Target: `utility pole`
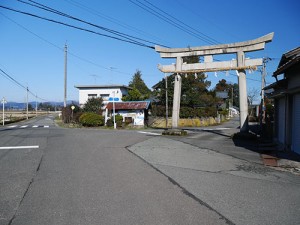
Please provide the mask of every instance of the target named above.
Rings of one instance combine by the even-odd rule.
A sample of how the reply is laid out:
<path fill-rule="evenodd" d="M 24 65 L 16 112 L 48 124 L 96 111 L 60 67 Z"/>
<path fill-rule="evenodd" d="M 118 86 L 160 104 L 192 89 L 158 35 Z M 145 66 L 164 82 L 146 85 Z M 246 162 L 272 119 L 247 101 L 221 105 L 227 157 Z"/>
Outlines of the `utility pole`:
<path fill-rule="evenodd" d="M 166 91 L 165 89 L 166 99 L 166 130 L 168 127 L 168 87 L 167 80 L 167 76 L 165 73 L 165 87 Z"/>
<path fill-rule="evenodd" d="M 37 116 L 37 94 L 36 97 L 36 105 L 35 110 L 36 108 L 36 118 Z"/>
<path fill-rule="evenodd" d="M 260 124 L 262 127 L 262 124 L 265 120 L 265 109 L 264 92 L 265 85 L 266 69 L 266 63 L 270 61 L 272 59 L 268 57 L 264 57 L 263 59 L 263 63 L 261 72 L 262 76 L 261 85 L 261 105 L 260 120 Z"/>
<path fill-rule="evenodd" d="M 231 107 L 233 107 L 233 86 L 231 89 L 232 93 L 231 100 Z"/>
<path fill-rule="evenodd" d="M 4 110 L 5 112 L 5 106 L 4 108 L 5 103 L 7 103 L 4 97 L 2 98 L 3 110 L 3 115 L 2 122 L 4 127 L 5 121 L 5 115 Z"/>
<path fill-rule="evenodd" d="M 67 103 L 67 46 L 65 43 L 64 54 L 65 52 L 64 57 L 65 55 L 64 60 L 65 58 L 64 67 L 64 107 L 66 107 Z"/>
<path fill-rule="evenodd" d="M 27 91 L 26 104 L 26 115 L 27 121 L 29 119 L 28 114 L 28 94 L 29 90 L 27 86 L 26 91 Z"/>
<path fill-rule="evenodd" d="M 116 125 L 115 114 L 115 91 L 113 91 L 113 117 L 114 129 L 116 129 Z"/>

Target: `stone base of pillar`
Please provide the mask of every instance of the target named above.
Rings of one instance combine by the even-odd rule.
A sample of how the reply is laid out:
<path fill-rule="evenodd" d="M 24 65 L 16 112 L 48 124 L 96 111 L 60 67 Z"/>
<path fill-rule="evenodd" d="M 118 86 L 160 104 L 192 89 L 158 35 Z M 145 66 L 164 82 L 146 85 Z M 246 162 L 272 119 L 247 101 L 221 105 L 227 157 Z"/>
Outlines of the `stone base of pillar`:
<path fill-rule="evenodd" d="M 187 131 L 186 131 L 182 129 L 167 129 L 163 131 L 162 134 L 163 135 L 179 136 L 183 136 L 187 135 Z"/>

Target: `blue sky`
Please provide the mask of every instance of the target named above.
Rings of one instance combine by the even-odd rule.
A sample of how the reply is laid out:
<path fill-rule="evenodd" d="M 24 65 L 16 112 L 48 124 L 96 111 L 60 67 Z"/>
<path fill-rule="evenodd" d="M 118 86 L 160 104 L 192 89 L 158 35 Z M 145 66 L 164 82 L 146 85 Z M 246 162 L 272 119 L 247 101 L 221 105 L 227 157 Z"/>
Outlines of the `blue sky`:
<path fill-rule="evenodd" d="M 146 84 L 151 87 L 165 76 L 157 68 L 157 64 L 169 64 L 176 61 L 163 59 L 152 49 L 134 45 L 104 37 L 23 15 L 0 8 L 0 68 L 24 86 L 28 86 L 30 91 L 43 99 L 51 101 L 63 101 L 64 88 L 64 44 L 68 44 L 68 100 L 78 100 L 78 91 L 73 85 L 86 84 L 97 85 L 118 84 L 128 84 L 136 70 L 139 69 Z M 207 36 L 221 43 L 231 43 L 254 39 L 271 32 L 275 33 L 273 41 L 267 44 L 265 50 L 250 54 L 249 57 L 269 57 L 274 59 L 267 64 L 267 84 L 276 81 L 271 76 L 276 69 L 282 54 L 292 49 L 300 46 L 300 16 L 299 12 L 300 4 L 298 0 L 261 0 L 243 1 L 233 0 L 225 1 L 219 0 L 211 1 L 189 0 L 138 0 L 145 4 L 150 3 Z M 181 47 L 210 45 L 210 44 L 175 27 L 156 17 L 134 4 L 137 0 L 118 0 L 104 1 L 88 0 L 84 1 L 74 0 L 35 0 L 38 2 L 66 13 L 98 25 L 170 47 Z M 96 28 L 31 7 L 14 0 L 1 0 L 0 5 L 68 23 L 101 32 Z M 4 97 L 9 101 L 25 102 L 27 92 L 1 74 L 0 79 L 0 98 Z M 206 78 L 212 82 L 212 89 L 221 78 L 233 83 L 237 83 L 237 78 L 234 71 L 227 77 L 225 73 L 211 74 Z M 247 82 L 248 88 L 260 89 L 261 72 L 257 71 L 251 74 L 247 73 Z M 29 95 L 29 100 L 35 100 L 35 96 Z"/>

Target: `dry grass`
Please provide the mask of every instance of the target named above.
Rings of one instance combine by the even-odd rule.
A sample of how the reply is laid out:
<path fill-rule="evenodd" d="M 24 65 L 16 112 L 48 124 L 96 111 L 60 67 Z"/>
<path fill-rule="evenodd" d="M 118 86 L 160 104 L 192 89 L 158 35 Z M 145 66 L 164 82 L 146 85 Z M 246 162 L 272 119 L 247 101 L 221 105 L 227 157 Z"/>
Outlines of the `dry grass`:
<path fill-rule="evenodd" d="M 215 120 L 216 119 L 211 117 L 209 118 L 199 118 L 183 119 L 179 119 L 179 127 L 200 127 L 213 125 L 217 124 L 217 121 Z M 158 128 L 165 128 L 166 124 L 166 119 L 164 118 L 156 118 L 152 124 L 151 127 Z M 172 118 L 169 118 L 168 121 L 168 127 L 171 127 L 172 125 Z"/>

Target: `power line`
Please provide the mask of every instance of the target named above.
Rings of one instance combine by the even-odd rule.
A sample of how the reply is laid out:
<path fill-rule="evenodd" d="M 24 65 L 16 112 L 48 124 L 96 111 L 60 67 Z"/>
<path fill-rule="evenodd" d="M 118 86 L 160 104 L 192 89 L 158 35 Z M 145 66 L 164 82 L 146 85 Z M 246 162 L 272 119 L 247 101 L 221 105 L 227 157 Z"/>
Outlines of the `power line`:
<path fill-rule="evenodd" d="M 133 44 L 140 46 L 149 48 L 154 49 L 154 47 L 152 46 L 147 45 L 143 43 L 135 41 L 132 41 L 109 35 L 101 33 L 91 30 L 76 26 L 66 23 L 51 19 L 34 14 L 19 10 L 0 5 L 0 9 L 1 8 L 18 13 L 36 18 L 50 22 L 62 25 L 79 30 L 95 34 L 97 35 L 106 37 L 117 40 Z"/>
<path fill-rule="evenodd" d="M 33 35 L 42 40 L 50 45 L 51 45 L 56 48 L 62 51 L 63 51 L 63 48 L 60 47 L 51 42 L 35 33 L 30 30 L 19 23 L 15 21 L 7 16 L 0 12 L 1 15 L 7 19 L 15 24 L 28 32 Z"/>
<path fill-rule="evenodd" d="M 137 0 L 133 1 L 134 0 L 129 0 L 130 2 L 146 11 L 155 16 L 175 27 L 209 44 L 216 44 L 220 42 L 218 42 L 212 38 L 196 30 L 185 23 L 179 20 L 166 12 L 155 6 L 151 3 L 147 1 L 145 1 L 147 4 L 140 2 L 142 1 Z"/>
<path fill-rule="evenodd" d="M 105 31 L 113 34 L 126 39 L 127 40 L 131 42 L 133 42 L 139 45 L 145 45 L 141 42 L 143 42 L 156 45 L 160 45 L 162 44 L 160 44 L 150 41 L 137 37 L 130 35 L 114 30 L 95 24 L 79 18 L 77 17 L 72 16 L 61 11 L 59 11 L 55 9 L 40 3 L 36 2 L 32 0 L 28 0 L 33 3 L 26 2 L 22 0 L 16 0 L 24 4 L 30 5 L 30 6 L 38 8 L 48 12 L 50 12 L 58 15 L 64 17 L 81 22 L 82 23 L 92 26 Z M 162 45 L 165 47 L 167 46 Z"/>
<path fill-rule="evenodd" d="M 218 44 L 221 42 L 219 42 L 213 38 L 207 35 L 202 32 L 197 30 L 184 22 L 171 15 L 165 11 L 159 8 L 152 3 L 148 2 L 150 1 L 144 0 L 144 2 L 146 2 L 153 7 L 162 12 L 162 13 L 167 15 L 180 23 L 189 28 L 193 31 L 200 34 L 201 35 L 209 40 L 209 42 L 216 43 L 214 44 Z"/>
<path fill-rule="evenodd" d="M 1 76 L 2 75 L 8 79 L 12 81 L 22 88 L 24 88 L 26 91 L 27 87 L 26 87 L 12 77 L 3 70 L 0 68 L 1 73 L 2 72 Z"/>
<path fill-rule="evenodd" d="M 6 72 L 0 68 L 0 72 L 1 72 L 0 74 L 9 80 L 12 81 L 19 86 L 35 97 L 41 100 L 46 101 L 48 101 L 44 99 L 37 96 L 37 95 L 30 91 L 28 87 L 26 87 L 19 82 L 14 78 Z"/>
<path fill-rule="evenodd" d="M 36 2 L 32 0 L 27 0 L 34 3 L 35 4 L 33 4 L 25 2 L 22 0 L 16 0 L 18 1 L 41 9 L 52 13 L 78 21 L 89 25 L 100 29 L 105 31 L 122 37 L 127 39 L 131 41 L 135 41 L 137 40 L 142 41 L 148 43 L 155 44 L 153 45 L 158 45 L 157 43 L 145 40 L 137 37 L 113 30 L 102 26 L 97 25 L 93 23 L 89 22 L 86 21 L 62 12 L 50 7 L 40 3 Z M 134 40 L 135 38 L 136 40 Z"/>
<path fill-rule="evenodd" d="M 64 51 L 64 49 L 55 44 L 48 40 L 35 33 L 19 23 L 8 17 L 2 13 L 0 11 L 0 14 L 6 18 L 7 19 L 14 23 L 18 26 L 25 30 L 31 34 L 45 42 L 61 51 Z M 112 70 L 108 67 L 106 67 L 98 64 L 88 59 L 82 57 L 74 53 L 69 50 L 68 49 L 68 54 L 82 61 L 98 67 L 109 71 Z M 121 74 L 131 75 L 131 74 L 124 72 L 115 70 L 117 71 L 114 72 Z"/>
<path fill-rule="evenodd" d="M 158 41 L 159 41 L 168 42 L 164 40 L 163 40 L 158 37 L 154 35 L 144 31 L 132 26 L 125 23 L 124 22 L 110 16 L 104 14 L 94 9 L 84 5 L 76 1 L 72 0 L 63 0 L 74 6 L 90 13 L 91 14 L 106 20 L 124 28 L 139 34 L 141 35 L 145 35 L 149 36 Z"/>
<path fill-rule="evenodd" d="M 186 6 L 183 2 L 184 1 L 175 0 L 180 7 L 182 7 L 191 12 L 202 20 L 204 20 L 208 22 L 210 24 L 214 26 L 219 30 L 226 34 L 235 38 L 239 39 L 240 38 L 236 36 L 230 33 L 229 33 L 227 29 L 221 26 L 220 26 L 212 21 L 206 18 L 202 15 L 201 15 L 193 9 L 190 8 Z"/>

